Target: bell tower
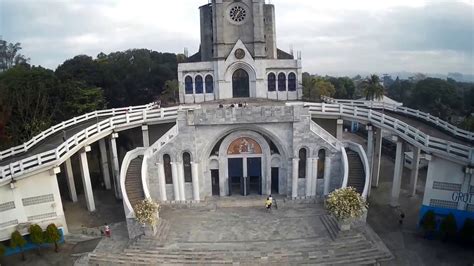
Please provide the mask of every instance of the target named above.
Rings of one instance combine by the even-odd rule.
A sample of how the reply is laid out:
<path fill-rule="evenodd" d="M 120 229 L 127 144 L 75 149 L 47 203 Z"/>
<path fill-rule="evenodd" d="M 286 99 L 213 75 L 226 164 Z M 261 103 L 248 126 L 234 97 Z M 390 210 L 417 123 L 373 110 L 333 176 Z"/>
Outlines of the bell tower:
<path fill-rule="evenodd" d="M 265 4 L 265 0 L 214 0 L 209 4 L 201 7 L 201 61 L 208 61 L 226 59 L 238 40 L 242 41 L 254 59 L 276 59 L 277 55 L 275 29 L 275 14 L 273 5 Z"/>

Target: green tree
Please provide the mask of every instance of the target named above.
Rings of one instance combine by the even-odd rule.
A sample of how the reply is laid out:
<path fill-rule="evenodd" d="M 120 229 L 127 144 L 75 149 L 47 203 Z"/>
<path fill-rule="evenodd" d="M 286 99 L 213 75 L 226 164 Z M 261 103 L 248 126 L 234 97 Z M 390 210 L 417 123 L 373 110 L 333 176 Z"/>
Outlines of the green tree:
<path fill-rule="evenodd" d="M 33 244 L 37 245 L 37 251 L 38 255 L 40 254 L 40 250 L 41 246 L 44 242 L 44 236 L 42 228 L 38 225 L 36 224 L 34 224 L 29 227 L 30 239 Z"/>
<path fill-rule="evenodd" d="M 18 247 L 20 250 L 22 255 L 22 259 L 23 261 L 25 260 L 25 256 L 23 248 L 26 244 L 27 242 L 17 229 L 16 231 L 15 231 L 11 234 L 10 247 L 14 249 Z"/>
<path fill-rule="evenodd" d="M 55 224 L 49 224 L 44 232 L 44 238 L 47 243 L 54 243 L 55 247 L 55 252 L 58 252 L 58 243 L 61 238 L 61 236 L 58 229 Z"/>
<path fill-rule="evenodd" d="M 454 215 L 451 213 L 443 219 L 440 225 L 439 231 L 440 231 L 441 238 L 445 241 L 450 239 L 454 239 L 456 235 L 457 231 L 457 226 L 456 221 Z"/>
<path fill-rule="evenodd" d="M 162 104 L 167 105 L 172 104 L 179 103 L 179 84 L 177 80 L 170 80 L 166 81 L 163 89 L 161 95 L 160 99 L 162 100 Z"/>
<path fill-rule="evenodd" d="M 6 71 L 16 65 L 27 64 L 27 63 L 30 59 L 25 57 L 25 56 L 18 53 L 22 48 L 20 43 L 8 43 L 4 40 L 0 40 L 0 72 Z"/>
<path fill-rule="evenodd" d="M 445 120 L 448 120 L 449 116 L 453 114 L 453 111 L 457 109 L 457 106 L 461 105 L 454 86 L 445 80 L 434 78 L 427 78 L 416 83 L 416 84 L 412 94 L 410 105 L 412 107 L 423 111 L 428 112 Z"/>
<path fill-rule="evenodd" d="M 380 78 L 376 75 L 374 74 L 369 77 L 366 78 L 362 83 L 363 93 L 367 100 L 382 99 L 384 95 L 384 89 L 382 85 L 381 86 Z"/>
<path fill-rule="evenodd" d="M 335 87 L 328 81 L 322 78 L 318 78 L 316 81 L 316 87 L 318 91 L 320 97 L 323 96 L 333 97 L 335 95 L 336 91 Z"/>

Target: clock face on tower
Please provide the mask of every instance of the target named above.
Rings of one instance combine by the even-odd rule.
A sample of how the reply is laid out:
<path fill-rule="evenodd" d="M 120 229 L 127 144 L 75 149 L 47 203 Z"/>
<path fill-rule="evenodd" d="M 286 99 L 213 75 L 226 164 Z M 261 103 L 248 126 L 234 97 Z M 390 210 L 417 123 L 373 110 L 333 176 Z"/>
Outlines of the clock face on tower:
<path fill-rule="evenodd" d="M 236 23 L 243 23 L 247 15 L 247 12 L 245 8 L 239 5 L 234 5 L 229 11 L 229 18 Z"/>

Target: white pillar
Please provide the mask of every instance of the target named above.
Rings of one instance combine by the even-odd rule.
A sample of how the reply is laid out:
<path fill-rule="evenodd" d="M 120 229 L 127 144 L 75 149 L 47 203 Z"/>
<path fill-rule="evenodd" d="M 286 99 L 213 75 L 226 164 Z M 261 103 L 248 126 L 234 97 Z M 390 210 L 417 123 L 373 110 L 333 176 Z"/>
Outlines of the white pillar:
<path fill-rule="evenodd" d="M 311 189 L 311 195 L 315 197 L 317 196 L 317 185 L 318 167 L 318 163 L 319 159 L 317 158 L 313 158 L 313 175 Z"/>
<path fill-rule="evenodd" d="M 72 167 L 71 158 L 68 158 L 65 162 L 65 173 L 68 187 L 70 199 L 72 200 L 72 202 L 78 202 L 74 179 Z"/>
<path fill-rule="evenodd" d="M 413 147 L 413 155 L 411 164 L 412 168 L 411 170 L 410 187 L 410 194 L 412 197 L 416 195 L 416 189 L 418 176 L 419 172 L 419 168 L 420 160 L 421 149 L 417 147 Z"/>
<path fill-rule="evenodd" d="M 172 178 L 173 183 L 174 195 L 175 201 L 180 201 L 180 193 L 178 177 L 178 170 L 177 165 L 175 162 L 171 162 Z"/>
<path fill-rule="evenodd" d="M 191 164 L 192 166 L 192 177 L 193 195 L 193 199 L 196 201 L 200 201 L 200 197 L 199 192 L 200 194 L 199 187 L 199 164 L 197 163 L 192 162 Z"/>
<path fill-rule="evenodd" d="M 57 176 L 60 172 L 60 167 L 56 167 L 52 169 L 51 168 L 50 173 L 51 177 L 54 178 L 55 182 L 54 181 L 54 186 L 50 187 L 51 191 L 53 191 L 54 203 L 54 207 L 52 204 L 51 206 L 54 210 L 55 211 L 57 216 L 61 219 L 61 222 L 56 225 L 63 227 L 64 234 L 68 234 L 68 229 L 66 219 L 65 220 L 64 208 L 63 208 L 61 196 L 58 183 L 57 180 Z"/>
<path fill-rule="evenodd" d="M 86 204 L 89 211 L 90 212 L 96 211 L 95 210 L 95 205 L 90 176 L 87 158 L 87 152 L 90 151 L 90 146 L 86 146 L 83 151 L 81 151 L 79 155 L 80 159 L 81 171 L 81 175 L 85 194 Z"/>
<path fill-rule="evenodd" d="M 381 128 L 377 128 L 376 132 L 376 136 L 375 149 L 373 159 L 372 183 L 371 186 L 374 187 L 378 187 L 379 182 L 380 170 L 381 159 L 382 151 L 383 133 Z"/>
<path fill-rule="evenodd" d="M 177 170 L 178 176 L 179 192 L 181 202 L 186 200 L 185 193 L 185 185 L 184 172 L 183 163 L 181 162 L 177 162 L 177 166 L 178 172 Z"/>
<path fill-rule="evenodd" d="M 109 166 L 107 157 L 107 153 L 106 148 L 105 141 L 106 140 L 102 139 L 100 140 L 99 141 L 99 146 L 101 158 L 101 164 L 102 168 L 103 176 L 105 187 L 108 190 L 112 189 L 111 188 L 111 183 L 109 170 Z"/>
<path fill-rule="evenodd" d="M 165 177 L 164 164 L 162 163 L 157 163 L 158 169 L 158 178 L 160 189 L 160 193 L 161 199 L 163 202 L 167 201 L 166 188 L 166 181 Z"/>
<path fill-rule="evenodd" d="M 328 195 L 329 193 L 330 185 L 331 167 L 331 157 L 328 155 L 326 155 L 325 161 L 324 180 L 324 196 Z"/>
<path fill-rule="evenodd" d="M 306 163 L 306 185 L 305 191 L 306 193 L 306 197 L 311 197 L 312 195 L 312 189 L 313 171 L 313 158 L 307 158 Z"/>
<path fill-rule="evenodd" d="M 337 121 L 336 132 L 336 137 L 338 140 L 342 140 L 343 138 L 343 121 L 342 119 L 338 119 Z"/>
<path fill-rule="evenodd" d="M 112 172 L 114 181 L 114 185 L 115 195 L 117 199 L 123 199 L 122 194 L 120 180 L 120 172 L 117 149 L 116 140 L 118 137 L 118 133 L 112 133 L 110 140 L 110 147 L 112 159 Z"/>
<path fill-rule="evenodd" d="M 293 158 L 292 161 L 292 198 L 294 199 L 298 197 L 298 170 L 299 158 Z"/>
<path fill-rule="evenodd" d="M 368 140 L 367 145 L 367 150 L 366 152 L 369 165 L 369 175 L 370 179 L 372 176 L 373 163 L 374 151 L 374 135 L 373 126 L 369 124 L 366 128 L 367 130 L 367 136 Z M 371 179 L 368 181 L 371 182 Z"/>
<path fill-rule="evenodd" d="M 402 140 L 397 137 L 392 137 L 392 141 L 396 142 L 396 156 L 394 169 L 393 184 L 392 183 L 391 199 L 390 206 L 394 207 L 398 207 L 399 205 L 399 197 L 401 186 L 401 182 L 403 167 L 403 144 Z"/>
<path fill-rule="evenodd" d="M 143 146 L 144 147 L 148 147 L 150 146 L 149 135 L 148 125 L 144 125 L 140 128 L 142 128 Z"/>

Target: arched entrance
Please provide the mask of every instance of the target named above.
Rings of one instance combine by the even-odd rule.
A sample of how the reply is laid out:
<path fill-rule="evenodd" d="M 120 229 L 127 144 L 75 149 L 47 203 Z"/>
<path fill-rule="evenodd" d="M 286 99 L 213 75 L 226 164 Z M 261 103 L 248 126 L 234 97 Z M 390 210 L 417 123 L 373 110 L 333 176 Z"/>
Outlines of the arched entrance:
<path fill-rule="evenodd" d="M 233 73 L 232 80 L 233 94 L 233 98 L 246 98 L 250 97 L 250 89 L 249 74 L 243 69 L 238 69 Z"/>
<path fill-rule="evenodd" d="M 227 153 L 228 160 L 229 194 L 240 194 L 244 196 L 251 194 L 262 194 L 262 160 L 263 154 L 261 146 L 256 141 L 251 138 L 246 137 L 242 137 L 233 141 L 229 146 Z"/>

